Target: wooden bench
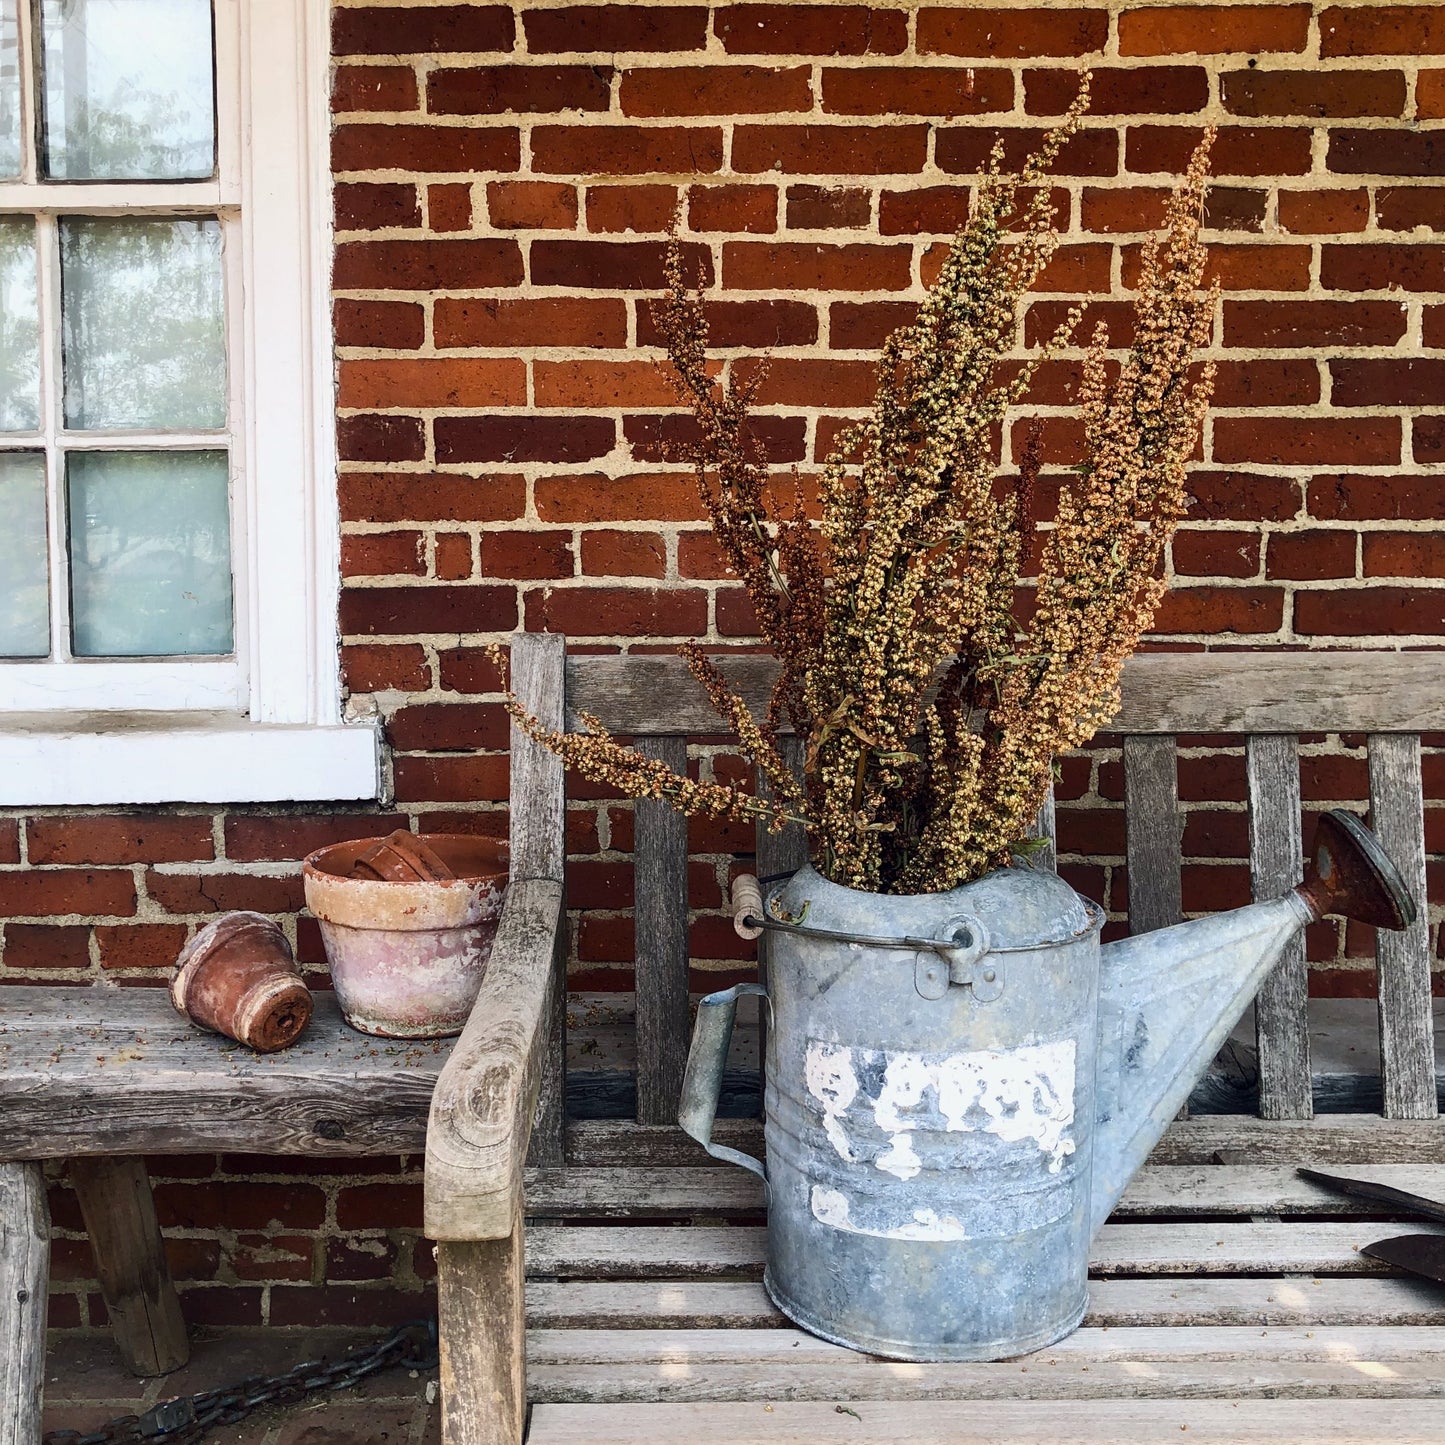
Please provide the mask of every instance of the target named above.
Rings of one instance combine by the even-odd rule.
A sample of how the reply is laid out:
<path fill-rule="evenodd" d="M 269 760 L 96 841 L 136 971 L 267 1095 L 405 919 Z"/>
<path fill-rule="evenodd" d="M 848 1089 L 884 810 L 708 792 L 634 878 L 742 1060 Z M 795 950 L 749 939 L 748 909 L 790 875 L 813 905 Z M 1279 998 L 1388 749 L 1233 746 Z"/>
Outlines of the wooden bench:
<path fill-rule="evenodd" d="M 520 1441 L 529 1416 L 533 1445 L 637 1441 L 1000 1440 L 1199 1440 L 1439 1440 L 1445 1374 L 1445 1293 L 1374 1266 L 1354 1246 L 1392 1231 L 1370 1207 L 1325 1195 L 1294 1177 L 1295 1163 L 1335 1164 L 1445 1197 L 1445 1134 L 1437 1120 L 1427 926 L 1381 940 L 1379 958 L 1384 1114 L 1312 1117 L 1303 950 L 1285 959 L 1258 1000 L 1260 1113 L 1176 1122 L 1096 1243 L 1092 1303 L 1083 1330 L 1027 1360 L 991 1365 L 899 1366 L 836 1349 L 784 1325 L 760 1288 L 764 1213 L 753 1176 L 716 1166 L 673 1125 L 688 1040 L 686 826 L 661 804 L 639 804 L 636 829 L 636 1120 L 566 1120 L 564 781 L 558 760 L 513 732 L 512 884 L 484 990 L 459 1041 L 393 1049 L 349 1032 L 323 999 L 304 1043 L 269 1059 L 187 1029 L 152 991 L 4 989 L 0 995 L 0 1325 L 0 1445 L 38 1440 L 47 1243 L 41 1160 L 69 1158 L 122 1355 L 146 1373 L 179 1364 L 185 1345 L 140 1154 L 233 1151 L 348 1156 L 426 1149 L 425 1229 L 437 1241 L 446 1445 Z M 1369 733 L 1373 822 L 1417 898 L 1425 895 L 1419 731 L 1440 729 L 1445 673 L 1437 654 L 1161 655 L 1136 658 L 1126 676 L 1123 731 L 1133 928 L 1163 927 L 1181 912 L 1174 734 L 1247 734 L 1255 887 L 1269 897 L 1292 882 L 1301 856 L 1296 733 L 1330 731 Z M 566 657 L 560 637 L 515 638 L 514 682 L 534 712 L 559 727 L 584 709 L 681 767 L 688 736 L 717 736 L 718 724 L 680 664 L 669 658 Z M 799 838 L 761 833 L 757 871 L 775 873 L 803 861 Z M 719 1120 L 717 1140 L 760 1152 L 758 1120 Z M 741 657 L 728 664 L 750 695 L 766 693 L 767 661 Z"/>

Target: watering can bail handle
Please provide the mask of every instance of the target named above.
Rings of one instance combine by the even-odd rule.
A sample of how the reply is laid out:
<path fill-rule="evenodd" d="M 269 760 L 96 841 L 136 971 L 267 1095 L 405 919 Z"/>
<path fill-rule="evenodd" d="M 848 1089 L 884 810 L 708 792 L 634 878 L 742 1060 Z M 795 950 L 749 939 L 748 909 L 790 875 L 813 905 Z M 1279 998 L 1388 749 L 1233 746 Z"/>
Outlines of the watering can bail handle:
<path fill-rule="evenodd" d="M 1347 917 L 1376 927 L 1399 931 L 1409 926 L 1416 918 L 1416 905 L 1399 873 L 1374 834 L 1350 812 L 1334 809 L 1320 816 L 1305 864 L 1303 882 L 1295 889 L 1317 919 L 1329 914 Z"/>
<path fill-rule="evenodd" d="M 763 1162 L 738 1150 L 712 1143 L 712 1135 L 735 1018 L 738 998 L 743 995 L 752 995 L 767 999 L 766 989 L 758 983 L 745 983 L 704 996 L 699 1002 L 679 1103 L 678 1122 L 683 1131 L 702 1145 L 713 1158 L 749 1169 L 763 1179 L 766 1199 L 767 1174 Z"/>

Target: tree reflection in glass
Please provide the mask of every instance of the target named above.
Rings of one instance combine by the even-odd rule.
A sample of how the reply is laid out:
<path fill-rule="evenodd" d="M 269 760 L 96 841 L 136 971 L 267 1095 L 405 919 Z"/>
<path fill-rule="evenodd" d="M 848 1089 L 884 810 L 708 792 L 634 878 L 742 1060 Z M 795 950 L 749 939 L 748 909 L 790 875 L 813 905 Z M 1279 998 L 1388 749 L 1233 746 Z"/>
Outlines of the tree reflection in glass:
<path fill-rule="evenodd" d="M 22 121 L 17 0 L 0 0 L 0 179 L 14 179 L 20 176 L 22 169 Z"/>
<path fill-rule="evenodd" d="M 0 657 L 37 658 L 49 655 L 49 617 L 45 462 L 42 454 L 30 452 L 0 452 L 0 605 Z"/>
<path fill-rule="evenodd" d="M 40 0 L 43 65 L 44 142 L 42 152 L 45 175 L 57 179 L 194 179 L 212 176 L 216 164 L 211 0 Z"/>
<path fill-rule="evenodd" d="M 232 588 L 229 531 L 228 466 L 226 452 L 85 452 L 69 454 L 67 471 L 73 654 L 121 657 L 228 654 L 233 651 Z"/>
<path fill-rule="evenodd" d="M 223 427 L 226 420 L 226 370 L 220 226 L 216 219 L 64 219 L 60 228 L 63 310 L 66 425 L 83 429 L 128 428 L 207 429 Z"/>
<path fill-rule="evenodd" d="M 0 217 L 0 432 L 36 431 L 40 424 L 39 368 L 40 352 L 37 287 L 37 264 L 34 221 L 28 217 Z"/>

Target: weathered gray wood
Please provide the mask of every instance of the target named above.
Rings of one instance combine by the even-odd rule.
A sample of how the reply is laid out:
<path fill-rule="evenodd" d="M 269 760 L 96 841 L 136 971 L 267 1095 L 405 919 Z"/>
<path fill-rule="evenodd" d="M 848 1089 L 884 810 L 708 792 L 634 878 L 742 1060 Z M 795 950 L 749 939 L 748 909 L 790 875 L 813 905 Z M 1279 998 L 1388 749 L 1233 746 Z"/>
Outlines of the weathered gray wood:
<path fill-rule="evenodd" d="M 49 1215 L 41 1165 L 29 1162 L 0 1162 L 0 1445 L 33 1445 L 40 1440 L 44 1375 L 46 1314 L 49 1276 Z"/>
<path fill-rule="evenodd" d="M 1425 732 L 1445 728 L 1445 653 L 1336 650 L 1321 652 L 1148 653 L 1131 657 L 1123 667 L 1121 709 L 1109 728 L 1122 734 L 1169 733 Z M 576 727 L 578 711 L 593 712 L 613 731 L 638 734 L 708 734 L 718 731 L 717 716 L 680 658 L 588 656 L 568 659 L 568 727 Z M 738 691 L 759 714 L 766 707 L 778 666 L 771 658 L 747 655 L 715 659 Z"/>
<path fill-rule="evenodd" d="M 174 1012 L 163 989 L 7 988 L 0 999 L 0 1157 L 42 1159 L 94 1154 L 265 1152 L 350 1157 L 421 1149 L 431 1095 L 453 1040 L 389 1042 L 358 1033 L 344 1024 L 331 993 L 316 994 L 313 1021 L 297 1044 L 276 1054 L 258 1055 L 228 1039 L 193 1028 Z"/>
<path fill-rule="evenodd" d="M 544 878 L 563 883 L 565 864 L 565 772 L 561 759 L 531 739 L 513 722 L 510 737 L 510 874 L 513 879 Z M 565 941 L 559 937 L 553 963 L 556 972 L 536 1115 L 533 1122 L 529 1159 L 536 1165 L 560 1164 L 563 1156 L 566 1073 Z M 518 699 L 547 727 L 560 731 L 565 721 L 565 639 L 557 634 L 516 634 L 511 642 L 511 682 Z"/>
<path fill-rule="evenodd" d="M 1307 1007 L 1308 983 L 1303 933 L 1287 944 L 1280 960 L 1257 992 L 1255 1007 L 1258 1056 L 1260 1113 L 1266 1119 L 1309 1118 L 1313 1112 Z M 1253 895 L 1257 901 L 1280 897 L 1301 880 L 1303 852 L 1297 739 L 1291 735 L 1272 734 L 1249 737 L 1247 747 L 1249 818 Z"/>
<path fill-rule="evenodd" d="M 1369 737 L 1368 750 L 1372 824 L 1388 856 L 1393 860 L 1418 908 L 1415 923 L 1401 932 L 1377 930 L 1376 943 L 1378 974 L 1380 1044 L 1385 1115 L 1392 1118 L 1428 1119 L 1438 1116 L 1431 989 L 1430 923 L 1428 915 L 1420 741 L 1417 735 L 1376 735 Z"/>
<path fill-rule="evenodd" d="M 636 803 L 635 838 L 635 978 L 637 1046 L 637 1119 L 644 1124 L 670 1123 L 676 1120 L 689 1039 L 688 970 L 687 820 L 661 799 Z M 686 773 L 686 740 L 679 737 L 638 737 L 637 750 L 681 773 Z"/>
<path fill-rule="evenodd" d="M 437 1246 L 440 1365 L 443 1445 L 521 1445 L 526 1421 L 526 1373 L 522 1226 L 518 1215 L 505 1238 L 475 1242 L 445 1242 Z"/>
<path fill-rule="evenodd" d="M 426 1139 L 424 1183 L 424 1224 L 428 1238 L 459 1241 L 505 1238 L 520 1205 L 522 1176 L 539 1088 L 556 976 L 554 965 L 556 935 L 561 925 L 562 885 L 546 878 L 512 882 L 477 1002 L 433 1095 Z"/>
<path fill-rule="evenodd" d="M 1181 845 L 1183 820 L 1178 807 L 1176 743 L 1172 736 L 1129 735 L 1123 739 L 1130 932 L 1137 935 L 1181 922 Z"/>
<path fill-rule="evenodd" d="M 533 1411 L 529 1445 L 654 1445 L 658 1441 L 686 1441 L 688 1445 L 816 1445 L 823 1441 L 863 1445 L 995 1445 L 1002 1440 L 1021 1445 L 1155 1445 L 1179 1439 L 1215 1445 L 1439 1445 L 1441 1404 L 1435 1399 L 1368 1400 L 1364 1399 L 1258 1399 L 1244 1406 L 1227 1399 L 1116 1399 L 1092 1401 L 1084 1408 L 1071 1401 L 856 1401 L 843 1416 L 831 1402 L 779 1402 L 770 1408 L 762 1403 L 538 1404 Z"/>
<path fill-rule="evenodd" d="M 1036 869 L 1057 872 L 1056 810 L 1054 788 L 1050 785 L 1036 819 L 1026 832 L 1028 837 L 1044 840 L 1043 845 L 1030 856 L 1030 864 Z"/>
<path fill-rule="evenodd" d="M 98 1278 L 113 1334 L 123 1361 L 132 1372 L 142 1377 L 164 1374 L 181 1367 L 190 1358 L 187 1331 L 166 1258 L 144 1160 L 133 1157 L 73 1158 L 69 1171 L 90 1240 Z"/>

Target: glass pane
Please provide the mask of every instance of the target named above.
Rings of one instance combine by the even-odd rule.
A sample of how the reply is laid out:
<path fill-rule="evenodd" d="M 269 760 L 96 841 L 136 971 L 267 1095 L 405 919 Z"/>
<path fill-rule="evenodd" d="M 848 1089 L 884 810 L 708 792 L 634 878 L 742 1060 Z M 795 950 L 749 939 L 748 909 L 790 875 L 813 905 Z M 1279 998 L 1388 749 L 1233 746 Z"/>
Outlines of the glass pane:
<path fill-rule="evenodd" d="M 149 656 L 223 654 L 233 651 L 232 590 L 228 511 L 228 462 L 224 451 L 198 452 L 70 453 L 67 466 L 73 648 L 76 656 Z"/>
<path fill-rule="evenodd" d="M 37 265 L 34 222 L 27 218 L 0 218 L 0 431 L 37 431 L 40 421 L 39 372 L 40 353 L 37 293 Z"/>
<path fill-rule="evenodd" d="M 0 657 L 46 657 L 49 652 L 49 617 L 45 464 L 39 453 L 0 453 Z"/>
<path fill-rule="evenodd" d="M 11 179 L 20 176 L 22 167 L 22 131 L 17 0 L 0 0 L 0 178 Z"/>
<path fill-rule="evenodd" d="M 215 142 L 211 12 L 209 0 L 41 0 L 44 125 L 43 165 L 47 176 L 58 179 L 195 179 L 214 174 Z"/>
<path fill-rule="evenodd" d="M 72 428 L 218 428 L 226 420 L 226 371 L 220 224 L 214 219 L 66 219 L 60 228 L 64 337 L 65 421 Z"/>

